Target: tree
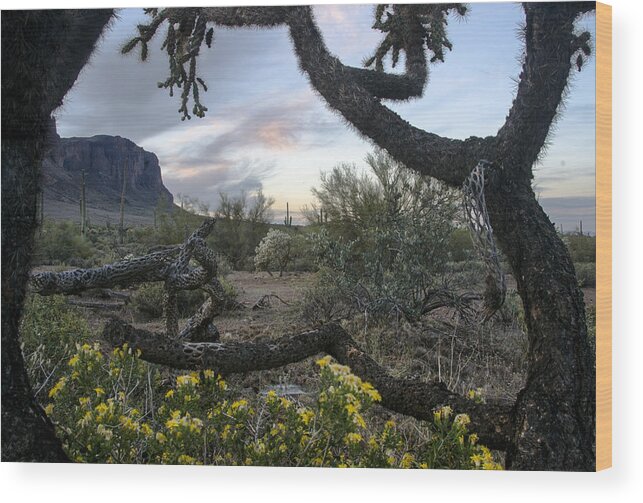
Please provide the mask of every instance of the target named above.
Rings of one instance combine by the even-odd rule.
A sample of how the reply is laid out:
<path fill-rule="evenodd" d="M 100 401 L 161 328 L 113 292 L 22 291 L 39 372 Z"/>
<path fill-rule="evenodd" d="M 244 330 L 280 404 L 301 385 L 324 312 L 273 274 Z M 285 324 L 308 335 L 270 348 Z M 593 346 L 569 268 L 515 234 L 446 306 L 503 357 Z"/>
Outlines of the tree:
<path fill-rule="evenodd" d="M 217 250 L 228 258 L 235 269 L 241 269 L 247 266 L 246 262 L 250 254 L 254 251 L 265 234 L 271 217 L 271 207 L 274 203 L 274 198 L 266 196 L 261 189 L 250 200 L 244 191 L 237 197 L 232 197 L 224 193 L 220 193 L 220 201 L 216 214 L 219 220 L 217 232 L 215 238 L 215 245 Z"/>
<path fill-rule="evenodd" d="M 328 52 L 309 6 L 184 9 L 149 9 L 150 25 L 139 27 L 139 35 L 124 47 L 125 53 L 141 43 L 143 60 L 147 54 L 147 44 L 166 20 L 168 26 L 165 46 L 172 70 L 163 87 L 181 87 L 183 118 L 189 117 L 187 102 L 193 98 L 192 114 L 202 117 L 207 110 L 200 102 L 199 86 L 206 87 L 196 74 L 196 63 L 202 44 L 211 45 L 213 32 L 208 23 L 224 27 L 288 27 L 300 66 L 318 93 L 359 132 L 409 168 L 459 188 L 480 159 L 491 160 L 485 191 L 487 208 L 499 244 L 512 269 L 525 310 L 529 341 L 528 379 L 515 404 L 508 408 L 489 403 L 476 415 L 477 428 L 485 428 L 507 452 L 506 463 L 510 469 L 567 470 L 593 470 L 595 465 L 595 363 L 588 339 L 582 295 L 578 287 L 569 253 L 537 200 L 531 187 L 532 167 L 544 145 L 566 89 L 573 62 L 580 69 L 589 52 L 589 33 L 575 34 L 574 22 L 578 16 L 595 8 L 595 2 L 525 4 L 525 53 L 516 96 L 505 123 L 495 136 L 457 141 L 415 128 L 383 104 L 381 100 L 406 100 L 423 94 L 427 79 L 427 52 L 432 62 L 444 60 L 444 50 L 452 48 L 445 31 L 448 12 L 466 13 L 466 8 L 458 4 L 377 6 L 375 27 L 386 35 L 369 62 L 375 69 L 348 67 Z M 3 422 L 5 426 L 5 387 L 17 389 L 13 379 L 23 371 L 17 333 L 35 220 L 35 196 L 38 187 L 37 168 L 21 169 L 21 165 L 39 165 L 45 120 L 74 81 L 75 76 L 60 85 L 53 104 L 43 93 L 28 101 L 28 93 L 16 88 L 25 81 L 43 88 L 50 74 L 82 67 L 99 32 L 83 25 L 86 31 L 25 31 L 4 24 L 8 16 L 3 15 L 3 49 L 12 39 L 40 33 L 63 33 L 61 40 L 85 32 L 91 42 L 80 56 L 76 50 L 81 44 L 56 49 L 74 62 L 68 66 L 51 64 L 51 60 L 38 59 L 39 66 L 17 74 L 14 67 L 31 57 L 46 54 L 38 43 L 17 48 L 10 78 L 3 71 L 3 98 L 6 83 L 12 83 L 17 101 L 3 99 L 3 130 L 11 117 L 36 117 L 38 135 L 28 134 L 31 143 L 21 151 L 16 137 L 11 158 L 3 140 L 3 214 L 3 276 L 3 304 L 11 307 L 3 310 Z M 415 403 L 427 409 L 444 402 L 462 403 L 455 394 L 402 385 L 393 395 L 405 405 Z M 305 354 L 292 348 L 297 341 L 285 342 L 283 347 L 270 348 L 270 365 L 283 365 Z M 395 62 L 402 51 L 405 55 L 405 74 L 385 73 L 382 60 L 390 51 Z M 341 345 L 331 338 L 318 344 L 352 359 L 366 357 L 357 349 Z M 6 205 L 4 186 L 29 196 Z M 268 368 L 254 352 L 255 368 Z M 20 104 L 32 102 L 34 111 L 20 110 Z M 17 404 L 33 403 L 23 392 Z M 16 444 L 12 457 L 20 457 L 22 447 Z M 5 181 L 5 166 L 8 162 L 11 183 Z M 26 429 L 43 430 L 31 421 Z M 41 14 L 40 23 L 48 21 L 51 14 Z M 29 390 L 25 377 L 21 388 Z M 18 232 L 16 222 L 25 222 Z M 376 386 L 378 372 L 372 373 Z"/>
<path fill-rule="evenodd" d="M 283 272 L 291 260 L 292 237 L 286 232 L 274 229 L 270 229 L 265 237 L 264 237 L 256 248 L 254 260 L 255 266 L 258 271 L 265 270 L 272 276 L 270 268 L 278 269 L 280 278 L 283 274 Z"/>
<path fill-rule="evenodd" d="M 466 304 L 463 299 L 473 297 L 470 292 L 464 298 L 446 289 L 446 263 L 448 256 L 448 240 L 461 207 L 455 202 L 461 200 L 455 192 L 434 179 L 425 177 L 407 169 L 379 150 L 365 157 L 374 177 L 359 173 L 354 165 L 339 164 L 329 172 L 321 172 L 321 186 L 312 190 L 328 218 L 322 232 L 314 239 L 318 265 L 333 269 L 328 279 L 347 288 L 348 295 L 361 313 L 366 311 L 376 314 L 394 313 L 415 321 L 429 311 L 445 305 Z"/>

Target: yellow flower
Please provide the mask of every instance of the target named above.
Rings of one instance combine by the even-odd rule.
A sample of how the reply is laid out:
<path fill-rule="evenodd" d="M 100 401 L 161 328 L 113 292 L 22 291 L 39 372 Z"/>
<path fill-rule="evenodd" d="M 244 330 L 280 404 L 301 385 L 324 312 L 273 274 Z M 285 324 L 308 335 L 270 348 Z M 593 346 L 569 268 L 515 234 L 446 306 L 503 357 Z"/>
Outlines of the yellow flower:
<path fill-rule="evenodd" d="M 359 413 L 355 413 L 353 416 L 353 423 L 362 428 L 366 428 L 366 424 L 363 418 Z"/>
<path fill-rule="evenodd" d="M 208 378 L 209 379 L 214 378 L 214 373 L 212 370 L 208 369 L 203 371 L 204 377 Z"/>
<path fill-rule="evenodd" d="M 94 389 L 94 390 L 97 395 L 97 396 L 101 396 L 105 394 L 105 392 L 103 388 L 102 387 L 98 387 Z"/>
<path fill-rule="evenodd" d="M 346 376 L 350 373 L 350 368 L 346 366 L 335 363 L 336 364 L 330 364 L 330 368 L 333 373 L 337 375 L 341 375 Z M 357 376 L 351 376 L 354 378 Z M 354 379 L 351 380 L 354 382 Z"/>
<path fill-rule="evenodd" d="M 242 399 L 236 401 L 231 404 L 231 409 L 233 412 L 238 410 L 239 408 L 243 409 L 247 408 L 248 403 L 246 399 Z"/>
<path fill-rule="evenodd" d="M 188 455 L 184 454 L 183 454 L 179 456 L 178 461 L 179 464 L 194 464 L 196 463 L 196 459 Z"/>
<path fill-rule="evenodd" d="M 329 365 L 331 360 L 331 357 L 328 355 L 316 361 L 316 364 L 321 368 L 323 368 Z"/>
<path fill-rule="evenodd" d="M 59 380 L 49 392 L 48 395 L 51 398 L 56 397 L 65 386 L 68 379 L 64 376 L 59 379 Z"/>
<path fill-rule="evenodd" d="M 370 400 L 377 401 L 375 402 L 381 401 L 381 396 L 379 392 L 369 383 L 368 382 L 364 382 L 363 384 L 362 382 L 362 390 L 372 399 Z"/>
<path fill-rule="evenodd" d="M 54 407 L 53 403 L 49 403 L 44 409 L 44 410 L 47 415 L 51 415 L 53 412 Z"/>
<path fill-rule="evenodd" d="M 345 406 L 345 408 L 349 416 L 352 416 L 358 412 L 358 407 L 351 403 L 350 403 Z"/>
<path fill-rule="evenodd" d="M 177 376 L 176 381 L 178 386 L 195 385 L 199 384 L 199 380 L 197 376 L 193 374 L 188 374 L 190 375 L 185 375 Z"/>
<path fill-rule="evenodd" d="M 85 406 L 89 404 L 90 400 L 88 397 L 80 397 L 79 399 L 79 403 L 81 406 Z"/>
<path fill-rule="evenodd" d="M 104 415 L 108 412 L 109 408 L 108 405 L 103 402 L 102 402 L 95 407 L 96 412 L 100 415 Z"/>
<path fill-rule="evenodd" d="M 359 433 L 355 433 L 351 432 L 346 435 L 344 440 L 347 446 L 348 445 L 353 445 L 358 443 L 362 441 L 363 437 Z"/>
<path fill-rule="evenodd" d="M 76 366 L 80 359 L 79 355 L 77 354 L 76 354 L 69 360 L 68 364 L 69 366 L 74 367 Z"/>
<path fill-rule="evenodd" d="M 471 420 L 467 414 L 459 414 L 455 417 L 454 422 L 457 424 L 461 426 L 465 426 L 469 424 L 470 424 Z"/>
<path fill-rule="evenodd" d="M 315 415 L 313 411 L 308 409 L 305 409 L 299 413 L 299 415 L 302 421 L 307 426 Z"/>
<path fill-rule="evenodd" d="M 407 469 L 411 467 L 413 462 L 415 459 L 413 455 L 409 453 L 405 453 L 402 457 L 401 461 L 400 462 L 400 467 L 403 468 Z"/>
<path fill-rule="evenodd" d="M 175 390 L 171 389 L 166 392 L 165 397 L 166 399 L 170 398 L 174 396 L 174 391 Z"/>
<path fill-rule="evenodd" d="M 167 438 L 163 433 L 159 432 L 157 432 L 155 437 L 157 441 L 161 444 L 164 444 L 167 440 Z"/>
<path fill-rule="evenodd" d="M 148 423 L 143 423 L 141 426 L 141 430 L 143 434 L 147 437 L 149 437 L 153 434 L 153 430 L 152 429 L 149 425 Z"/>

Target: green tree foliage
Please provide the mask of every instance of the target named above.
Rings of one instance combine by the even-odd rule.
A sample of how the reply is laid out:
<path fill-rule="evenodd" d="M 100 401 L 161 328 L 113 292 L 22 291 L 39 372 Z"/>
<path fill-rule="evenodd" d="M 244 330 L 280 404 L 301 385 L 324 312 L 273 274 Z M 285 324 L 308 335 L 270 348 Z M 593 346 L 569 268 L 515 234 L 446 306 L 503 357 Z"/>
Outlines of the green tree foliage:
<path fill-rule="evenodd" d="M 437 289 L 443 286 L 449 253 L 449 238 L 453 231 L 459 208 L 455 194 L 437 182 L 415 174 L 379 150 L 366 158 L 374 176 L 359 174 L 354 166 L 342 164 L 321 176 L 321 187 L 312 190 L 328 219 L 319 233 L 311 237 L 313 252 L 318 260 L 318 265 L 337 272 L 326 277 L 342 283 L 343 289 L 352 284 L 352 295 L 360 310 L 369 310 L 382 313 L 396 312 L 410 318 L 418 317 Z"/>
<path fill-rule="evenodd" d="M 274 199 L 265 195 L 260 189 L 251 199 L 244 191 L 239 197 L 232 197 L 224 193 L 220 193 L 220 203 L 216 211 L 217 220 L 217 227 L 212 239 L 214 249 L 228 258 L 233 268 L 238 270 L 252 267 L 252 263 L 248 263 L 259 243 L 268 230 L 271 214 L 270 208 L 274 203 Z"/>

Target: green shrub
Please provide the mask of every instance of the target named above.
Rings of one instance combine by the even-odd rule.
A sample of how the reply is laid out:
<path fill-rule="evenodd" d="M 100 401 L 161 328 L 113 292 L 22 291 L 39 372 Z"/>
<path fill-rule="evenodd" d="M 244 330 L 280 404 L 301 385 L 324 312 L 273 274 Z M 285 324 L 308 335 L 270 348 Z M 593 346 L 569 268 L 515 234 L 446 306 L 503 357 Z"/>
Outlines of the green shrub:
<path fill-rule="evenodd" d="M 34 248 L 35 263 L 52 264 L 66 263 L 78 267 L 91 267 L 94 263 L 88 259 L 93 258 L 94 252 L 90 241 L 81 236 L 78 226 L 74 223 L 70 221 L 46 221 L 40 232 L 36 233 Z"/>
<path fill-rule="evenodd" d="M 589 288 L 596 287 L 596 264 L 593 262 L 589 262 L 587 263 L 575 263 L 574 266 L 578 283 L 581 288 Z"/>
<path fill-rule="evenodd" d="M 125 346 L 106 358 L 98 347 L 85 344 L 68 362 L 69 373 L 59 379 L 49 392 L 50 402 L 45 409 L 56 425 L 68 455 L 78 462 L 297 466 L 487 469 L 500 469 L 487 448 L 478 444 L 476 435 L 467 431 L 469 419 L 465 414 L 455 415 L 448 406 L 436 410 L 432 422 L 420 425 L 425 436 L 413 443 L 400 434 L 394 420 L 381 425 L 370 421 L 368 413 L 373 404 L 381 400 L 379 393 L 368 383 L 351 374 L 348 367 L 332 363 L 330 357 L 319 359 L 321 390 L 311 406 L 305 406 L 270 391 L 266 395 L 249 399 L 236 397 L 221 378 L 208 370 L 178 376 L 170 383 L 162 384 L 155 369 L 144 363 Z"/>
<path fill-rule="evenodd" d="M 433 301 L 436 289 L 444 289 L 448 272 L 449 242 L 459 210 L 454 192 L 437 183 L 410 171 L 379 150 L 366 158 L 374 177 L 359 173 L 354 166 L 343 164 L 336 167 L 329 173 L 322 173 L 320 188 L 312 190 L 328 219 L 317 233 L 310 236 L 311 248 L 318 266 L 332 269 L 338 282 L 353 285 L 345 291 L 353 295 L 342 300 L 353 304 L 356 310 L 381 317 L 402 315 L 409 320 L 417 320 Z"/>
<path fill-rule="evenodd" d="M 592 236 L 573 234 L 567 234 L 563 239 L 569 250 L 573 262 L 596 262 L 596 237 Z"/>
<path fill-rule="evenodd" d="M 75 307 L 67 305 L 63 295 L 47 296 L 33 295 L 28 297 L 25 303 L 20 332 L 25 363 L 32 387 L 38 398 L 45 387 L 55 382 L 65 370 L 65 363 L 74 352 L 77 344 L 87 341 L 91 334 L 87 321 Z"/>
<path fill-rule="evenodd" d="M 345 301 L 351 297 L 350 291 L 352 286 L 343 276 L 339 276 L 331 269 L 322 267 L 319 271 L 312 285 L 305 290 L 301 304 L 302 312 L 302 318 L 309 323 L 316 324 L 326 323 L 335 320 L 349 317 L 354 311 L 354 307 L 352 303 Z"/>
<path fill-rule="evenodd" d="M 450 235 L 448 241 L 448 252 L 450 261 L 457 262 L 469 261 L 476 258 L 476 254 L 470 232 L 468 228 L 462 227 L 453 230 Z"/>

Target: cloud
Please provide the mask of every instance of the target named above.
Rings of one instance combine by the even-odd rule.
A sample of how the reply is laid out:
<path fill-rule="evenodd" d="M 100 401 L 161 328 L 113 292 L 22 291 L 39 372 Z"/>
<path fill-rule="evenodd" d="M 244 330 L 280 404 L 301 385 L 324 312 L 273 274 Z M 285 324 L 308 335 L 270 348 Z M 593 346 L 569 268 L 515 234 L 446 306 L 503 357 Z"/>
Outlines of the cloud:
<path fill-rule="evenodd" d="M 237 160 L 221 160 L 204 168 L 191 170 L 188 176 L 181 176 L 186 174 L 185 170 L 181 170 L 170 176 L 165 176 L 165 183 L 172 192 L 176 194 L 181 193 L 208 203 L 214 210 L 219 202 L 219 194 L 222 192 L 234 197 L 238 197 L 243 192 L 250 194 L 263 188 L 263 182 L 272 172 L 274 165 L 257 159 L 245 158 Z"/>

